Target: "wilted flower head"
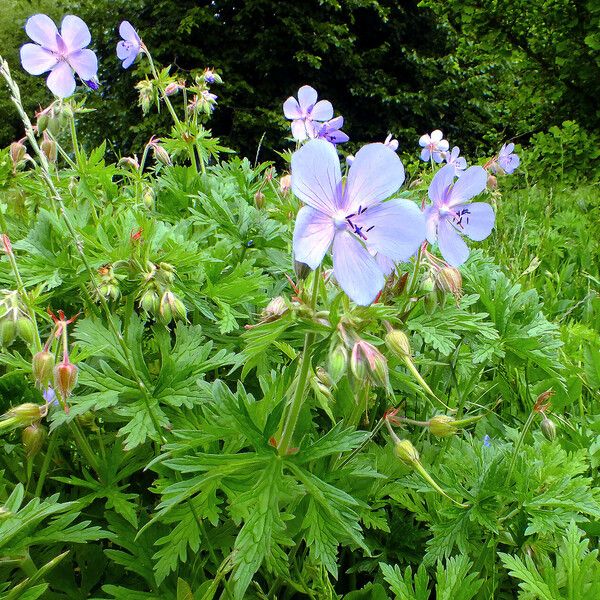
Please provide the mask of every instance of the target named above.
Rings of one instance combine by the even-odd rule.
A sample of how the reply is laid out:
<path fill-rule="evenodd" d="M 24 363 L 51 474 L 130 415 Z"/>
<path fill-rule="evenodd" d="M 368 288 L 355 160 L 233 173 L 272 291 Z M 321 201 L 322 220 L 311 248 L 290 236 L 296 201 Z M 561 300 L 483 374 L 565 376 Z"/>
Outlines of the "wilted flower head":
<path fill-rule="evenodd" d="M 383 202 L 401 186 L 404 180 L 404 168 L 398 156 L 388 147 L 380 143 L 365 145 L 356 155 L 343 189 L 340 165 L 334 146 L 323 140 L 311 140 L 292 156 L 292 188 L 295 195 L 306 204 L 298 213 L 294 233 L 293 243 L 295 260 L 302 262 L 314 269 L 319 265 L 328 249 L 332 247 L 334 274 L 340 286 L 356 304 L 367 305 L 372 303 L 384 284 L 384 273 L 371 252 L 376 252 L 395 261 L 405 260 L 415 252 L 424 237 L 424 223 L 422 214 L 414 203 L 399 199 Z"/>
<path fill-rule="evenodd" d="M 514 143 L 510 143 L 507 145 L 505 144 L 501 149 L 498 156 L 497 162 L 504 172 L 508 174 L 512 174 L 517 167 L 518 167 L 520 163 L 520 159 L 518 155 L 513 153 L 514 147 Z"/>
<path fill-rule="evenodd" d="M 459 157 L 460 151 L 459 147 L 454 146 L 451 152 L 444 152 L 444 158 L 449 165 L 453 165 L 455 168 L 455 173 L 458 178 L 467 167 L 467 163 L 465 157 Z"/>
<path fill-rule="evenodd" d="M 287 119 L 292 120 L 292 135 L 297 140 L 302 141 L 308 138 L 312 138 L 316 137 L 315 124 L 327 121 L 333 118 L 333 108 L 331 103 L 326 100 L 317 101 L 318 95 L 316 90 L 310 86 L 304 85 L 298 91 L 298 101 L 295 97 L 290 97 L 284 102 L 283 107 L 284 114 Z"/>
<path fill-rule="evenodd" d="M 96 55 L 90 50 L 85 48 L 91 43 L 91 36 L 88 27 L 78 16 L 66 15 L 62 21 L 60 34 L 54 22 L 45 14 L 36 14 L 28 19 L 25 26 L 26 33 L 36 44 L 28 43 L 21 47 L 20 54 L 23 68 L 32 75 L 40 75 L 50 70 L 47 82 L 49 89 L 57 96 L 63 98 L 70 96 L 75 90 L 76 84 L 73 71 L 84 81 L 92 81 L 96 76 L 98 67 Z"/>
<path fill-rule="evenodd" d="M 441 163 L 443 159 L 443 153 L 448 151 L 449 147 L 449 144 L 447 140 L 443 139 L 443 133 L 439 130 L 435 130 L 430 134 L 424 134 L 419 140 L 419 145 L 423 148 L 419 157 L 425 161 L 429 161 L 431 157 L 435 163 Z"/>
<path fill-rule="evenodd" d="M 119 59 L 123 61 L 122 65 L 125 69 L 130 67 L 142 49 L 142 42 L 139 36 L 131 24 L 127 21 L 123 21 L 119 27 L 119 33 L 123 39 L 118 42 L 116 51 Z"/>
<path fill-rule="evenodd" d="M 443 257 L 452 266 L 459 266 L 468 258 L 469 250 L 462 238 L 462 234 L 476 241 L 480 241 L 489 236 L 494 225 L 495 215 L 490 204 L 478 202 L 468 203 L 466 202 L 484 190 L 487 182 L 487 173 L 481 166 L 474 166 L 467 169 L 455 184 L 455 167 L 449 164 L 440 169 L 433 178 L 428 191 L 432 203 L 424 211 L 426 222 L 428 241 L 433 244 L 437 242 Z"/>
<path fill-rule="evenodd" d="M 343 127 L 344 120 L 342 116 L 339 116 L 321 124 L 316 124 L 314 127 L 317 138 L 324 139 L 335 145 L 349 141 L 348 135 L 341 131 L 341 127 Z"/>

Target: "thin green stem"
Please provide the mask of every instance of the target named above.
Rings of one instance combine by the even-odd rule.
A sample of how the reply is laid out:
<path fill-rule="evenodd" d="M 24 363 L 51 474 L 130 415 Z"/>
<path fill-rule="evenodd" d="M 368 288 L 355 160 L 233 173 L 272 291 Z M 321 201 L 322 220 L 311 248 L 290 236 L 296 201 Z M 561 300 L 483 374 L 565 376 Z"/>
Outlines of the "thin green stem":
<path fill-rule="evenodd" d="M 75 118 L 74 113 L 69 120 L 71 137 L 74 153 L 76 159 L 77 169 L 81 175 L 82 168 L 82 164 L 81 153 L 79 146 L 76 129 Z"/>
<path fill-rule="evenodd" d="M 99 477 L 99 468 L 97 458 L 90 445 L 77 420 L 74 420 L 68 424 L 79 449 Z"/>
<path fill-rule="evenodd" d="M 526 435 L 530 428 L 533 422 L 536 413 L 532 410 L 523 428 L 516 444 L 513 451 L 513 455 L 511 461 L 508 471 L 505 484 L 507 487 L 510 483 L 512 475 L 517 459 L 518 453 Z"/>
<path fill-rule="evenodd" d="M 161 96 L 175 123 L 177 127 L 180 125 L 180 121 L 164 89 L 160 87 Z M 150 53 L 144 44 L 142 48 L 144 52 L 148 59 L 152 74 L 157 84 L 159 80 L 158 72 L 157 71 Z"/>
<path fill-rule="evenodd" d="M 58 433 L 54 432 L 50 437 L 48 447 L 44 458 L 35 490 L 35 496 L 40 497 L 43 487 L 54 452 L 55 451 L 58 439 Z"/>
<path fill-rule="evenodd" d="M 302 407 L 309 369 L 311 364 L 312 348 L 315 338 L 314 330 L 306 333 L 299 374 L 293 399 L 290 405 L 283 427 L 281 439 L 278 445 L 278 450 L 280 455 L 287 455 L 290 449 L 293 436 Z M 313 273 L 313 285 L 311 303 L 311 307 L 314 311 L 319 290 L 321 269 L 320 266 Z"/>

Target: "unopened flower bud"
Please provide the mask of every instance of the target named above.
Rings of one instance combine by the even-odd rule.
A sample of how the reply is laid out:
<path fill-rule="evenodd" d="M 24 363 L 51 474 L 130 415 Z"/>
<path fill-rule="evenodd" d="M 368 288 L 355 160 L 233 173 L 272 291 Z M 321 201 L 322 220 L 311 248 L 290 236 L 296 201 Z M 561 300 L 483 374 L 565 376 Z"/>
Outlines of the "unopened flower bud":
<path fill-rule="evenodd" d="M 330 375 L 326 370 L 319 366 L 316 370 L 316 377 L 320 383 L 324 386 L 329 389 L 335 386 L 335 384 Z"/>
<path fill-rule="evenodd" d="M 414 466 L 419 463 L 420 457 L 418 452 L 411 442 L 407 439 L 397 441 L 394 448 L 396 456 L 404 463 L 410 466 Z"/>
<path fill-rule="evenodd" d="M 450 416 L 441 414 L 433 417 L 429 420 L 429 430 L 435 437 L 448 437 L 454 435 L 458 429 L 454 418 Z"/>
<path fill-rule="evenodd" d="M 441 291 L 454 294 L 455 296 L 459 296 L 462 291 L 462 277 L 460 271 L 454 267 L 448 266 L 434 273 L 434 278 L 436 286 Z"/>
<path fill-rule="evenodd" d="M 29 317 L 23 315 L 18 318 L 16 323 L 17 329 L 17 334 L 28 344 L 32 344 L 34 339 L 35 333 L 35 326 Z"/>
<path fill-rule="evenodd" d="M 385 388 L 389 388 L 389 375 L 388 371 L 387 360 L 375 346 L 363 340 L 360 340 L 355 343 L 351 353 L 350 366 L 353 374 L 357 380 L 362 381 L 367 377 L 376 385 Z"/>
<path fill-rule="evenodd" d="M 162 164 L 166 166 L 172 165 L 171 159 L 168 153 L 165 148 L 155 143 L 152 146 L 154 157 Z"/>
<path fill-rule="evenodd" d="M 435 281 L 431 275 L 427 275 L 427 276 L 423 278 L 420 284 L 420 291 L 423 295 L 428 294 L 434 291 L 435 287 Z"/>
<path fill-rule="evenodd" d="M 329 373 L 334 382 L 338 382 L 347 372 L 348 360 L 348 353 L 346 349 L 342 344 L 337 344 L 330 353 L 328 367 Z"/>
<path fill-rule="evenodd" d="M 46 389 L 52 380 L 55 362 L 53 354 L 48 351 L 44 350 L 35 354 L 32 359 L 32 373 L 35 381 L 39 388 Z"/>
<path fill-rule="evenodd" d="M 37 134 L 40 135 L 45 131 L 48 126 L 49 120 L 49 114 L 45 111 L 43 111 L 37 115 L 36 128 L 37 126 Z"/>
<path fill-rule="evenodd" d="M 256 208 L 261 209 L 264 207 L 265 201 L 265 195 L 260 190 L 256 192 L 254 196 L 254 200 Z"/>
<path fill-rule="evenodd" d="M 153 209 L 155 202 L 155 193 L 152 187 L 148 186 L 144 186 L 142 193 L 142 198 L 145 206 L 149 209 Z"/>
<path fill-rule="evenodd" d="M 409 339 L 403 331 L 395 329 L 393 329 L 387 333 L 384 339 L 386 345 L 390 352 L 400 359 L 404 361 L 407 357 L 410 358 L 412 353 Z"/>
<path fill-rule="evenodd" d="M 554 441 L 556 438 L 556 426 L 554 422 L 550 419 L 548 417 L 544 416 L 540 426 L 542 432 L 544 436 L 550 441 Z"/>
<path fill-rule="evenodd" d="M 177 93 L 182 87 L 179 83 L 175 82 L 171 82 L 166 86 L 164 91 L 166 96 L 171 96 Z"/>
<path fill-rule="evenodd" d="M 487 187 L 492 190 L 496 189 L 498 185 L 496 176 L 491 174 L 489 174 L 487 180 Z"/>
<path fill-rule="evenodd" d="M 16 323 L 10 318 L 4 318 L 0 323 L 0 340 L 2 346 L 7 347 L 11 345 L 14 340 L 16 336 L 17 330 Z"/>
<path fill-rule="evenodd" d="M 41 143 L 40 147 L 43 153 L 46 157 L 49 162 L 55 163 L 57 159 L 57 154 L 58 152 L 56 142 L 45 134 L 44 133 L 44 138 Z"/>
<path fill-rule="evenodd" d="M 158 312 L 160 304 L 159 295 L 152 289 L 144 291 L 139 300 L 139 306 L 148 313 L 154 315 Z"/>
<path fill-rule="evenodd" d="M 262 316 L 263 320 L 274 320 L 283 315 L 288 309 L 287 305 L 284 298 L 279 295 L 271 300 L 262 312 Z"/>
<path fill-rule="evenodd" d="M 47 434 L 46 428 L 38 422 L 36 422 L 23 429 L 22 434 L 22 442 L 25 450 L 25 454 L 28 459 L 31 459 L 37 455 L 41 449 L 46 438 Z"/>
<path fill-rule="evenodd" d="M 69 397 L 77 382 L 78 372 L 78 367 L 66 359 L 55 366 L 54 371 L 54 389 L 59 391 L 60 397 L 64 400 Z"/>
<path fill-rule="evenodd" d="M 169 290 L 167 290 L 163 295 L 160 302 L 159 312 L 164 321 L 167 323 L 174 319 L 186 320 L 187 316 L 187 311 L 183 303 L 174 293 Z"/>
<path fill-rule="evenodd" d="M 13 170 L 15 170 L 18 165 L 24 158 L 26 154 L 26 147 L 22 142 L 18 141 L 10 144 L 10 154 L 11 160 L 13 164 Z"/>
<path fill-rule="evenodd" d="M 13 407 L 0 417 L 0 429 L 13 429 L 17 427 L 26 427 L 39 420 L 47 414 L 47 407 L 44 405 L 38 405 L 34 403 L 25 403 L 20 405 Z"/>
<path fill-rule="evenodd" d="M 135 87 L 139 92 L 139 97 L 138 102 L 141 107 L 144 114 L 148 112 L 153 102 L 154 94 L 153 85 L 151 81 L 144 79 L 137 83 Z"/>
<path fill-rule="evenodd" d="M 279 187 L 280 191 L 284 196 L 288 194 L 291 189 L 291 175 L 287 174 L 288 175 L 285 175 L 280 178 Z"/>
<path fill-rule="evenodd" d="M 118 166 L 126 166 L 133 170 L 138 170 L 139 168 L 139 163 L 137 159 L 137 157 L 122 157 L 118 162 Z"/>

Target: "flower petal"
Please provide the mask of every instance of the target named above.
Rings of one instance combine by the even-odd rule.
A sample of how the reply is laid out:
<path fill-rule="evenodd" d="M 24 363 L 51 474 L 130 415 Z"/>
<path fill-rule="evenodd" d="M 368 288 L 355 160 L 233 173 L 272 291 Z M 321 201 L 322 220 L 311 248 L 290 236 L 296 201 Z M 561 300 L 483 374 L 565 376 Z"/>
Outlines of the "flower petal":
<path fill-rule="evenodd" d="M 301 87 L 298 91 L 298 95 L 299 105 L 301 109 L 304 113 L 311 107 L 316 104 L 318 96 L 317 91 L 310 86 L 306 85 Z"/>
<path fill-rule="evenodd" d="M 321 263 L 334 238 L 335 229 L 333 220 L 328 216 L 323 213 L 308 206 L 303 206 L 298 213 L 294 230 L 293 239 L 293 250 L 295 260 L 302 262 L 314 269 Z"/>
<path fill-rule="evenodd" d="M 65 62 L 61 61 L 53 68 L 47 79 L 47 84 L 50 90 L 57 96 L 61 98 L 65 98 L 71 96 L 75 90 L 76 85 L 71 67 Z"/>
<path fill-rule="evenodd" d="M 380 253 L 375 254 L 375 259 L 384 276 L 388 276 L 395 270 L 395 265 L 394 261 Z"/>
<path fill-rule="evenodd" d="M 457 213 L 465 209 L 469 212 L 463 216 L 459 230 L 471 239 L 475 241 L 481 241 L 487 238 L 490 234 L 493 228 L 495 220 L 495 214 L 493 209 L 489 204 L 480 202 L 476 202 L 454 208 Z"/>
<path fill-rule="evenodd" d="M 82 80 L 89 80 L 93 78 L 97 75 L 98 65 L 97 58 L 94 52 L 88 49 L 82 49 L 70 54 L 68 58 L 69 63 Z"/>
<path fill-rule="evenodd" d="M 430 151 L 428 147 L 426 147 L 422 149 L 420 155 L 421 160 L 425 161 L 429 161 L 431 155 Z"/>
<path fill-rule="evenodd" d="M 449 164 L 446 165 L 436 172 L 429 186 L 428 193 L 430 200 L 436 205 L 443 203 L 446 197 L 446 191 L 453 182 L 455 177 L 455 169 L 453 165 Z"/>
<path fill-rule="evenodd" d="M 309 206 L 331 216 L 341 207 L 341 172 L 339 160 L 334 146 L 325 140 L 317 139 L 308 142 L 292 155 L 291 166 L 292 191 L 303 202 Z"/>
<path fill-rule="evenodd" d="M 463 203 L 482 192 L 486 188 L 487 182 L 487 171 L 480 166 L 472 166 L 463 173 L 458 181 L 454 185 L 450 192 L 448 206 L 453 207 Z M 449 165 L 443 168 L 448 168 Z"/>
<path fill-rule="evenodd" d="M 438 243 L 440 251 L 444 259 L 452 266 L 457 267 L 464 263 L 468 257 L 469 253 L 469 249 L 460 235 L 447 219 L 441 219 L 438 226 Z"/>
<path fill-rule="evenodd" d="M 131 24 L 127 21 L 122 21 L 119 27 L 119 33 L 121 37 L 125 40 L 130 42 L 137 46 L 139 46 L 141 42 L 140 38 L 136 31 Z"/>
<path fill-rule="evenodd" d="M 21 47 L 20 51 L 21 63 L 24 69 L 29 73 L 33 75 L 39 75 L 53 68 L 57 64 L 57 59 L 52 52 L 36 44 L 28 43 Z"/>
<path fill-rule="evenodd" d="M 61 35 L 70 53 L 84 48 L 91 43 L 91 34 L 85 22 L 80 18 L 74 15 L 68 15 L 64 17 L 61 26 Z"/>
<path fill-rule="evenodd" d="M 429 145 L 431 141 L 430 135 L 429 134 L 425 134 L 421 136 L 419 140 L 419 144 L 421 147 L 425 147 Z M 426 159 L 424 160 L 429 160 L 427 159 Z"/>
<path fill-rule="evenodd" d="M 308 138 L 307 125 L 304 119 L 297 119 L 292 122 L 291 126 L 292 134 L 293 138 L 299 141 L 303 141 Z"/>
<path fill-rule="evenodd" d="M 449 147 L 449 144 L 447 140 L 442 140 L 437 143 L 436 148 L 439 152 L 444 152 L 448 151 Z"/>
<path fill-rule="evenodd" d="M 437 240 L 437 233 L 438 223 L 440 218 L 439 213 L 435 206 L 429 205 L 424 209 L 423 214 L 425 220 L 426 236 L 427 240 L 432 244 L 435 244 Z"/>
<path fill-rule="evenodd" d="M 120 60 L 128 59 L 132 53 L 136 53 L 134 49 L 130 43 L 125 41 L 118 41 L 116 49 L 117 55 Z"/>
<path fill-rule="evenodd" d="M 357 212 L 359 207 L 364 208 L 380 203 L 398 190 L 404 181 L 404 168 L 400 159 L 396 153 L 388 147 L 381 143 L 372 143 L 364 146 L 358 151 L 349 172 L 344 193 L 344 208 L 351 212 Z"/>
<path fill-rule="evenodd" d="M 431 133 L 431 141 L 435 143 L 439 143 L 443 138 L 443 134 L 441 130 L 437 129 Z"/>
<path fill-rule="evenodd" d="M 364 234 L 367 238 L 367 246 L 397 262 L 406 260 L 416 251 L 425 238 L 425 220 L 422 213 L 414 202 L 398 199 L 394 199 L 372 207 L 351 220 L 353 223 L 361 227 Z"/>
<path fill-rule="evenodd" d="M 368 305 L 373 302 L 383 287 L 385 281 L 384 276 L 376 261 L 364 246 L 359 242 L 355 236 L 348 231 L 336 232 L 333 243 L 333 257 L 334 275 L 340 286 L 353 301 L 360 305 Z"/>
<path fill-rule="evenodd" d="M 36 14 L 28 19 L 25 26 L 25 30 L 28 36 L 43 47 L 53 51 L 57 51 L 56 35 L 59 33 L 54 22 L 45 14 Z"/>
<path fill-rule="evenodd" d="M 293 97 L 289 97 L 283 104 L 283 111 L 286 118 L 291 120 L 298 119 L 302 119 L 302 113 L 299 105 L 297 100 Z"/>
<path fill-rule="evenodd" d="M 326 121 L 333 118 L 333 107 L 331 103 L 327 100 L 321 100 L 315 104 L 310 114 L 311 119 L 317 121 Z"/>

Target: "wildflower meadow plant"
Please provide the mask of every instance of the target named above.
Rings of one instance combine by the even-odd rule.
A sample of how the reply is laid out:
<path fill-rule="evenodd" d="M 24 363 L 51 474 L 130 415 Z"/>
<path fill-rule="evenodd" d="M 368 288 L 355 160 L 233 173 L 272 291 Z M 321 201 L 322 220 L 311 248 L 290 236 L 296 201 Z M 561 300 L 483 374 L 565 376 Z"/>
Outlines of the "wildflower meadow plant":
<path fill-rule="evenodd" d="M 298 99 L 290 97 L 284 102 L 283 107 L 284 114 L 287 119 L 292 120 L 291 128 L 294 139 L 301 141 L 316 137 L 321 123 L 331 120 L 333 117 L 333 105 L 327 100 L 321 100 L 317 102 L 318 96 L 317 91 L 312 86 L 304 85 L 298 91 Z"/>
<path fill-rule="evenodd" d="M 314 269 L 320 265 L 328 249 L 332 248 L 334 274 L 342 289 L 358 304 L 371 304 L 384 285 L 384 274 L 372 254 L 379 253 L 395 262 L 405 261 L 416 251 L 425 236 L 423 217 L 415 203 L 397 198 L 384 202 L 398 190 L 404 181 L 404 168 L 398 156 L 385 144 L 368 144 L 359 150 L 350 168 L 345 186 L 343 187 L 339 159 L 332 145 L 320 140 L 314 140 L 309 142 L 292 156 L 292 191 L 305 205 L 298 214 L 294 231 L 294 258 Z"/>
<path fill-rule="evenodd" d="M 419 140 L 419 144 L 422 148 L 420 156 L 421 160 L 426 161 L 432 161 L 439 164 L 443 161 L 444 155 L 449 150 L 449 144 L 447 140 L 443 139 L 443 135 L 442 131 L 436 129 L 430 134 L 423 134 Z"/>
<path fill-rule="evenodd" d="M 130 67 L 142 50 L 143 46 L 141 39 L 136 31 L 128 21 L 123 21 L 119 27 L 119 33 L 123 39 L 118 42 L 116 49 L 117 55 L 120 60 L 122 60 L 122 67 L 126 69 Z"/>
<path fill-rule="evenodd" d="M 60 34 L 54 22 L 46 15 L 42 14 L 36 14 L 28 19 L 25 26 L 26 33 L 36 43 L 28 43 L 22 46 L 20 52 L 22 67 L 32 75 L 40 75 L 49 71 L 47 82 L 48 87 L 58 98 L 66 98 L 72 95 L 76 87 L 74 72 L 84 81 L 93 81 L 97 74 L 98 66 L 97 58 L 94 52 L 86 47 L 91 43 L 91 34 L 86 24 L 79 17 L 72 15 L 65 16 L 61 24 Z"/>
<path fill-rule="evenodd" d="M 513 152 L 515 144 L 513 143 L 503 145 L 498 155 L 497 163 L 504 172 L 508 174 L 512 174 L 516 168 L 520 165 L 520 159 L 518 155 Z"/>

